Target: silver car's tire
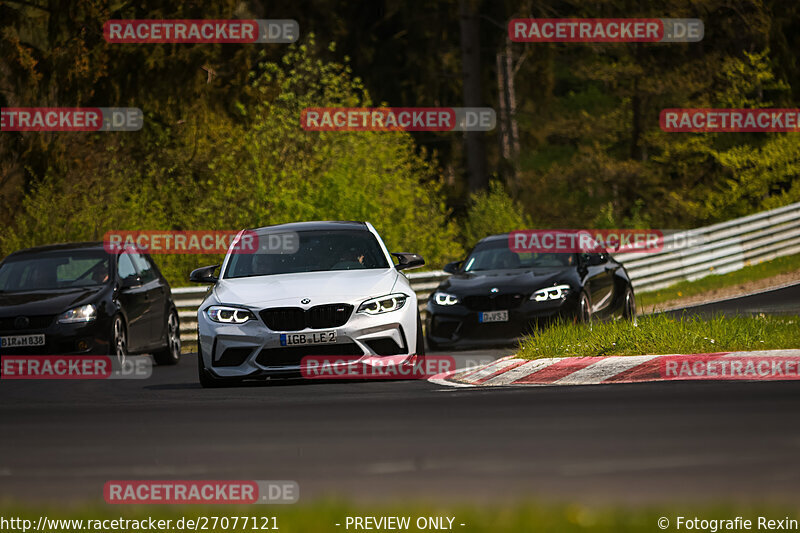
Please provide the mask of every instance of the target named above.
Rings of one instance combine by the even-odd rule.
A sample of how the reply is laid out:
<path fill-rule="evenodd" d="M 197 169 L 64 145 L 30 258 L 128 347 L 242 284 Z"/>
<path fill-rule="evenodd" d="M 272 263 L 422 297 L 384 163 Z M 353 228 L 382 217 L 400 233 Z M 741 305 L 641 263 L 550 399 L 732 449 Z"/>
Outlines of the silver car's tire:
<path fill-rule="evenodd" d="M 199 337 L 198 336 L 197 348 L 198 374 L 199 382 L 203 388 L 216 388 L 225 387 L 233 382 L 230 380 L 226 380 L 216 377 L 207 370 L 204 363 L 202 353 Z"/>
<path fill-rule="evenodd" d="M 416 355 L 421 356 L 425 356 L 425 340 L 423 332 L 421 317 L 418 311 L 416 334 Z"/>

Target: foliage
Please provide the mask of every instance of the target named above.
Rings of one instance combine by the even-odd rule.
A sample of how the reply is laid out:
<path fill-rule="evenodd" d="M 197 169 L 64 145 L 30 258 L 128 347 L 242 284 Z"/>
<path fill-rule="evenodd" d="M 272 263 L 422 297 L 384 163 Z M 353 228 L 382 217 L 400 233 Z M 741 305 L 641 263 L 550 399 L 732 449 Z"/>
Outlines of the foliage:
<path fill-rule="evenodd" d="M 470 249 L 481 239 L 487 236 L 522 229 L 529 229 L 533 226 L 530 218 L 523 211 L 520 205 L 509 196 L 499 182 L 492 182 L 487 193 L 477 193 L 472 196 L 470 205 L 463 226 L 463 236 L 465 248 Z"/>
<path fill-rule="evenodd" d="M 796 60 L 800 31 L 800 9 L 791 2 L 751 0 L 666 0 L 657 6 L 637 0 L 609 0 L 597 3 L 519 0 L 475 0 L 480 23 L 481 97 L 487 106 L 498 108 L 497 56 L 513 55 L 520 158 L 512 164 L 501 159 L 498 129 L 483 136 L 491 174 L 509 186 L 510 197 L 494 188 L 473 199 L 465 195 L 463 136 L 450 133 L 313 133 L 300 130 L 296 113 L 306 105 L 371 105 L 414 106 L 455 106 L 464 101 L 458 0 L 432 0 L 369 6 L 321 0 L 276 0 L 270 3 L 143 0 L 135 3 L 33 1 L 0 3 L 0 106 L 135 106 L 144 109 L 147 127 L 139 133 L 72 134 L 4 133 L 0 136 L 0 222 L 9 228 L 0 238 L 0 254 L 30 243 L 99 236 L 107 228 L 221 228 L 255 226 L 284 220 L 345 217 L 371 220 L 393 246 L 424 253 L 433 266 L 454 258 L 483 235 L 521 225 L 544 227 L 695 227 L 800 200 L 798 134 L 737 133 L 705 134 L 662 132 L 657 121 L 661 109 L 681 107 L 795 107 L 800 90 L 800 66 Z M 298 20 L 305 42 L 287 53 L 285 46 L 183 44 L 134 46 L 105 43 L 102 24 L 110 18 L 198 19 L 269 18 L 275 13 Z M 511 43 L 507 49 L 505 20 L 527 17 L 697 17 L 705 22 L 705 37 L 700 43 Z M 174 276 L 203 258 L 164 258 Z M 338 42 L 338 47 L 317 48 L 308 37 L 316 32 L 321 43 Z"/>
<path fill-rule="evenodd" d="M 238 124 L 220 112 L 197 104 L 180 123 L 166 125 L 156 116 L 149 116 L 146 128 L 132 146 L 122 135 L 86 134 L 84 146 L 74 146 L 75 157 L 57 171 L 50 169 L 44 180 L 27 195 L 12 229 L 0 236 L 2 252 L 48 242 L 99 239 L 107 231 L 129 229 L 241 229 L 302 220 L 364 220 L 373 222 L 391 250 L 420 252 L 435 267 L 462 253 L 454 223 L 449 222 L 440 189 L 436 164 L 419 152 L 408 134 L 401 132 L 323 133 L 302 131 L 298 119 L 301 109 L 314 105 L 369 106 L 369 97 L 347 67 L 315 57 L 313 37 L 290 50 L 279 63 L 263 61 L 252 74 L 250 86 L 261 100 L 240 108 L 242 119 Z M 190 269 L 220 258 L 189 256 L 161 256 L 156 259 L 172 283 L 183 284 Z M 102 163 L 93 155 L 102 152 Z"/>

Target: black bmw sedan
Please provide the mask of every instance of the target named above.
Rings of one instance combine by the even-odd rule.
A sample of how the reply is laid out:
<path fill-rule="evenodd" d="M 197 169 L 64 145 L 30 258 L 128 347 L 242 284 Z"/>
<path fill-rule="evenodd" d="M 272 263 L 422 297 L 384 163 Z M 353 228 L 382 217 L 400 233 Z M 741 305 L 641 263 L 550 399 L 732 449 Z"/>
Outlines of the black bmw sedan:
<path fill-rule="evenodd" d="M 107 253 L 102 242 L 43 246 L 14 252 L 0 262 L 0 354 L 17 355 L 49 355 L 76 354 L 121 356 L 138 353 L 152 353 L 158 364 L 177 364 L 180 354 L 179 317 L 173 302 L 169 285 L 149 256 L 130 249 L 120 254 Z"/>
<path fill-rule="evenodd" d="M 630 279 L 623 265 L 603 251 L 575 253 L 518 253 L 509 247 L 509 233 L 487 237 L 478 243 L 465 260 L 448 264 L 443 269 L 453 275 L 431 294 L 427 304 L 427 340 L 431 349 L 510 342 L 534 328 L 559 320 L 587 322 L 596 319 L 619 317 L 630 319 L 635 317 L 635 299 Z"/>

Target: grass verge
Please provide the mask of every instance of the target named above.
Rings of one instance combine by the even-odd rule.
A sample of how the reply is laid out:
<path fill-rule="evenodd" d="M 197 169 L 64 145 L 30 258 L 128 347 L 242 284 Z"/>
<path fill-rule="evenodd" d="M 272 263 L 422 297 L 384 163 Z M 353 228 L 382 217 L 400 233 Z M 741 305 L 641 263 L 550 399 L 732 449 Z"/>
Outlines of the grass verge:
<path fill-rule="evenodd" d="M 673 318 L 663 315 L 639 317 L 637 325 L 627 321 L 595 323 L 591 325 L 564 323 L 559 323 L 530 335 L 521 342 L 519 357 L 530 359 L 549 357 L 706 353 L 718 352 L 800 348 L 800 316 L 715 317 L 707 320 L 694 316 Z"/>
<path fill-rule="evenodd" d="M 408 517 L 410 523 L 406 531 L 431 531 L 437 528 L 419 528 L 416 521 L 422 517 L 453 517 L 452 530 L 468 533 L 497 533 L 530 531 L 568 533 L 622 533 L 687 530 L 686 526 L 676 529 L 679 519 L 720 520 L 739 516 L 752 521 L 754 531 L 759 518 L 798 520 L 800 514 L 789 506 L 769 505 L 748 506 L 712 505 L 690 507 L 678 505 L 628 509 L 570 504 L 544 506 L 530 503 L 476 506 L 439 506 L 428 504 L 357 506 L 334 503 L 320 503 L 291 506 L 167 506 L 163 505 L 143 506 L 99 505 L 68 509 L 62 507 L 0 505 L 0 517 L 30 519 L 35 529 L 40 515 L 52 520 L 111 520 L 115 519 L 142 520 L 151 517 L 155 520 L 171 520 L 172 527 L 160 530 L 177 532 L 195 528 L 175 528 L 176 521 L 205 517 L 206 529 L 200 526 L 199 531 L 264 531 L 262 519 L 258 519 L 258 528 L 251 528 L 253 517 L 274 517 L 279 530 L 293 532 L 331 532 L 354 531 L 353 525 L 346 527 L 346 517 Z M 234 517 L 250 517 L 248 527 L 232 527 Z M 107 533 L 122 531 L 109 524 L 99 530 Z M 76 531 L 80 528 L 63 526 L 56 531 Z M 227 528 L 219 527 L 222 517 L 228 517 Z M 211 527 L 216 516 L 218 527 Z M 375 530 L 388 531 L 387 527 Z"/>
<path fill-rule="evenodd" d="M 690 297 L 707 292 L 729 288 L 755 281 L 782 275 L 800 270 L 800 253 L 745 267 L 737 271 L 719 275 L 710 275 L 692 282 L 685 281 L 661 290 L 637 294 L 637 301 L 638 309 L 642 312 L 649 312 L 658 304 Z"/>

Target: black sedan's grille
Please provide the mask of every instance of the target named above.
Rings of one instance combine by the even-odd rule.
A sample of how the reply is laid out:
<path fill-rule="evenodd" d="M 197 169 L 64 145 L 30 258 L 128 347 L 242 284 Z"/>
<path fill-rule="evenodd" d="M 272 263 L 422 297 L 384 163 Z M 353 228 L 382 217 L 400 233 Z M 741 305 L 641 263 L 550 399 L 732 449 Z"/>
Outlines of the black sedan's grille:
<path fill-rule="evenodd" d="M 508 322 L 504 323 L 481 323 L 479 327 L 463 328 L 463 338 L 468 339 L 495 339 L 507 341 L 512 341 L 516 338 L 530 331 L 533 327 L 526 323 L 514 322 Z"/>
<path fill-rule="evenodd" d="M 265 324 L 273 331 L 298 331 L 306 328 L 319 329 L 324 328 L 339 327 L 345 324 L 351 315 L 354 307 L 348 304 L 341 303 L 315 306 L 305 310 L 296 307 L 270 308 L 262 310 L 260 315 Z"/>
<path fill-rule="evenodd" d="M 0 318 L 0 332 L 18 331 L 25 330 L 39 330 L 47 328 L 52 322 L 54 318 L 54 315 L 37 315 L 35 316 L 25 316 Z"/>
<path fill-rule="evenodd" d="M 501 294 L 494 296 L 484 296 L 482 295 L 468 296 L 464 298 L 464 304 L 468 309 L 476 311 L 486 311 L 514 309 L 520 306 L 524 298 L 524 294 Z"/>

